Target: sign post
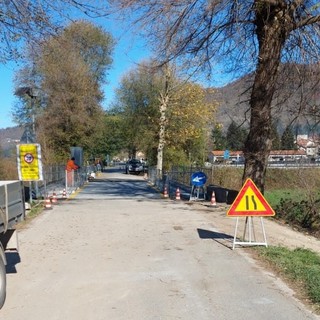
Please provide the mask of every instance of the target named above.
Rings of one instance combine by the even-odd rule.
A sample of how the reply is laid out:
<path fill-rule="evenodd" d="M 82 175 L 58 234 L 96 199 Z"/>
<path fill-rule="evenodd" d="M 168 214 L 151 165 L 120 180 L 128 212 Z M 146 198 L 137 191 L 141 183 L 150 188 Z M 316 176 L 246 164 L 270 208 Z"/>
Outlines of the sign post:
<path fill-rule="evenodd" d="M 204 172 L 199 171 L 192 174 L 191 179 L 191 184 L 192 186 L 189 201 L 194 200 L 199 200 L 200 198 L 200 193 L 202 189 L 203 195 L 203 201 L 205 198 L 205 191 L 204 186 L 206 182 L 207 178 L 207 177 Z"/>
<path fill-rule="evenodd" d="M 18 144 L 17 147 L 17 158 L 18 166 L 19 180 L 26 181 L 38 181 L 43 180 L 41 152 L 40 144 Z"/>
<path fill-rule="evenodd" d="M 36 182 L 43 180 L 42 162 L 41 155 L 41 149 L 40 144 L 32 144 L 26 143 L 28 144 L 21 144 L 17 145 L 17 160 L 18 168 L 19 180 L 24 181 L 29 181 L 30 204 L 32 204 L 32 181 Z"/>
<path fill-rule="evenodd" d="M 237 218 L 233 243 L 233 250 L 236 244 L 243 245 L 263 245 L 267 247 L 267 243 L 264 225 L 263 222 L 263 217 L 268 216 L 274 216 L 275 214 L 274 210 L 270 206 L 259 190 L 251 179 L 247 179 L 228 211 L 226 216 L 237 217 Z M 253 217 L 260 217 L 261 226 L 263 235 L 263 242 L 255 242 L 255 236 L 253 222 Z M 243 237 L 243 241 L 237 241 L 237 236 L 239 217 L 246 217 Z M 249 239 L 245 242 L 247 230 Z M 254 236 L 254 240 L 252 239 Z"/>

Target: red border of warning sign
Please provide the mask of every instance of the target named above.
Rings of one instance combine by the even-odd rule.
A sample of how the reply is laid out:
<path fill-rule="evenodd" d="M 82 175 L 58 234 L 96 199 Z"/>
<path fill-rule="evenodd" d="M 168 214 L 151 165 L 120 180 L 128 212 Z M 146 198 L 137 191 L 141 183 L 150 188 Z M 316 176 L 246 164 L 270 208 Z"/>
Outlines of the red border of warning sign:
<path fill-rule="evenodd" d="M 275 214 L 274 210 L 271 207 L 261 193 L 254 183 L 251 179 L 247 179 L 245 183 L 239 192 L 237 196 L 231 206 L 227 212 L 227 216 L 274 216 Z M 249 187 L 250 188 L 251 188 L 255 195 L 261 203 L 265 210 L 247 210 L 243 211 L 239 210 L 237 212 L 237 206 L 238 208 L 240 202 L 245 195 Z"/>

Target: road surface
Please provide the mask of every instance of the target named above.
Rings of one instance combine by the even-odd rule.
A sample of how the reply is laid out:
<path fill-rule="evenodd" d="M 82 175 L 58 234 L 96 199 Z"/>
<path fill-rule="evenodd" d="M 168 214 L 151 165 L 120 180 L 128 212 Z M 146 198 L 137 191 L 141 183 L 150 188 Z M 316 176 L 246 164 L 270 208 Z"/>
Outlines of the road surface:
<path fill-rule="evenodd" d="M 9 253 L 7 302 L 0 312 L 0 319 L 9 320 L 63 320 L 147 320 L 174 319 L 193 320 L 197 319 L 240 320 L 288 320 L 319 319 L 307 310 L 292 296 L 292 292 L 273 275 L 262 270 L 240 250 L 233 250 L 213 239 L 210 235 L 222 238 L 228 236 L 219 230 L 202 214 L 186 203 L 165 199 L 144 180 L 142 176 L 126 175 L 115 170 L 100 175 L 97 181 L 91 182 L 70 199 L 61 201 L 50 210 L 46 211 L 19 233 L 20 243 L 20 254 Z"/>

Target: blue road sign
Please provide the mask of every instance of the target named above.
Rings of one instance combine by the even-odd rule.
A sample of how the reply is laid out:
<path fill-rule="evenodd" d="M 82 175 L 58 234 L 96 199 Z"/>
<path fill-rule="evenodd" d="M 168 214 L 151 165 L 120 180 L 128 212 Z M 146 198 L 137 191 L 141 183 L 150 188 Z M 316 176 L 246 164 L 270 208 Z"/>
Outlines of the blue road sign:
<path fill-rule="evenodd" d="M 191 184 L 194 186 L 200 187 L 204 185 L 206 183 L 207 177 L 204 172 L 196 172 L 192 174 L 191 179 Z"/>
<path fill-rule="evenodd" d="M 230 154 L 229 150 L 225 150 L 224 153 L 224 158 L 225 160 L 229 159 L 230 155 Z"/>

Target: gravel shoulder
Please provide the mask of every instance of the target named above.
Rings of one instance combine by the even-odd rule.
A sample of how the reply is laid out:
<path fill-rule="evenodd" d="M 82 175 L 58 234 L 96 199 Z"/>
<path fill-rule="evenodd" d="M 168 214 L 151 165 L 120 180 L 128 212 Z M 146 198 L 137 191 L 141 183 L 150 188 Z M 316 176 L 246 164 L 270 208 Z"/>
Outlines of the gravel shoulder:
<path fill-rule="evenodd" d="M 276 246 L 285 247 L 291 249 L 301 248 L 308 249 L 320 254 L 320 240 L 312 235 L 300 231 L 271 217 L 263 218 L 263 222 L 268 246 Z M 191 206 L 210 221 L 211 226 L 215 228 L 219 231 L 216 235 L 211 235 L 212 239 L 229 248 L 232 249 L 235 230 L 236 218 L 232 217 L 227 217 L 226 213 L 230 206 L 223 204 L 219 204 L 215 207 L 211 207 L 210 204 L 202 203 L 193 203 Z M 280 275 L 277 272 L 273 267 L 264 261 L 262 261 L 252 246 L 242 247 L 238 245 L 234 248 L 239 253 L 249 259 L 260 268 L 262 272 L 266 272 L 277 277 L 279 286 L 289 289 L 291 295 L 315 313 L 319 315 L 318 307 L 313 305 L 306 296 L 303 289 L 300 284 L 296 284 Z M 260 218 L 253 218 L 254 229 L 257 242 L 263 240 L 263 235 L 260 221 Z M 239 218 L 239 227 L 237 237 L 243 236 L 245 225 L 245 218 Z"/>
<path fill-rule="evenodd" d="M 19 256 L 12 256 L 16 260 L 11 262 L 11 271 L 8 275 L 8 292 L 6 304 L 1 311 L 1 318 L 8 320 L 25 319 L 40 320 L 81 319 L 106 320 L 194 319 L 263 320 L 310 320 L 319 318 L 294 297 L 293 293 L 274 275 L 265 271 L 241 247 L 231 251 L 235 227 L 235 218 L 226 217 L 228 206 L 224 205 L 210 207 L 209 203 L 189 202 L 162 199 L 160 194 L 147 187 L 143 177 L 129 176 L 108 173 L 102 176 L 102 180 L 90 184 L 69 200 L 58 204 L 51 210 L 46 211 L 35 219 L 19 233 L 20 245 Z M 294 247 L 311 247 L 313 240 L 269 219 L 264 219 L 268 245 L 290 245 Z M 257 237 L 260 228 L 256 225 Z M 313 247 L 320 246 L 317 240 Z"/>
<path fill-rule="evenodd" d="M 263 219 L 263 223 L 265 230 L 268 246 L 283 246 L 291 249 L 300 248 L 304 248 L 309 249 L 320 254 L 320 240 L 311 235 L 296 230 L 290 226 L 282 223 L 272 218 L 268 217 Z M 224 204 L 219 204 L 215 207 L 211 207 L 209 203 L 202 203 L 201 202 L 189 204 L 201 214 L 211 221 L 212 225 L 218 229 L 229 237 L 222 239 L 225 245 L 232 247 L 232 244 L 235 231 L 236 218 L 232 217 L 227 217 L 226 214 L 229 206 Z M 260 218 L 253 218 L 254 228 L 255 234 L 256 232 L 257 241 L 261 240 L 263 236 L 261 225 Z M 245 218 L 239 218 L 239 225 L 238 236 L 243 235 L 245 222 Z"/>

